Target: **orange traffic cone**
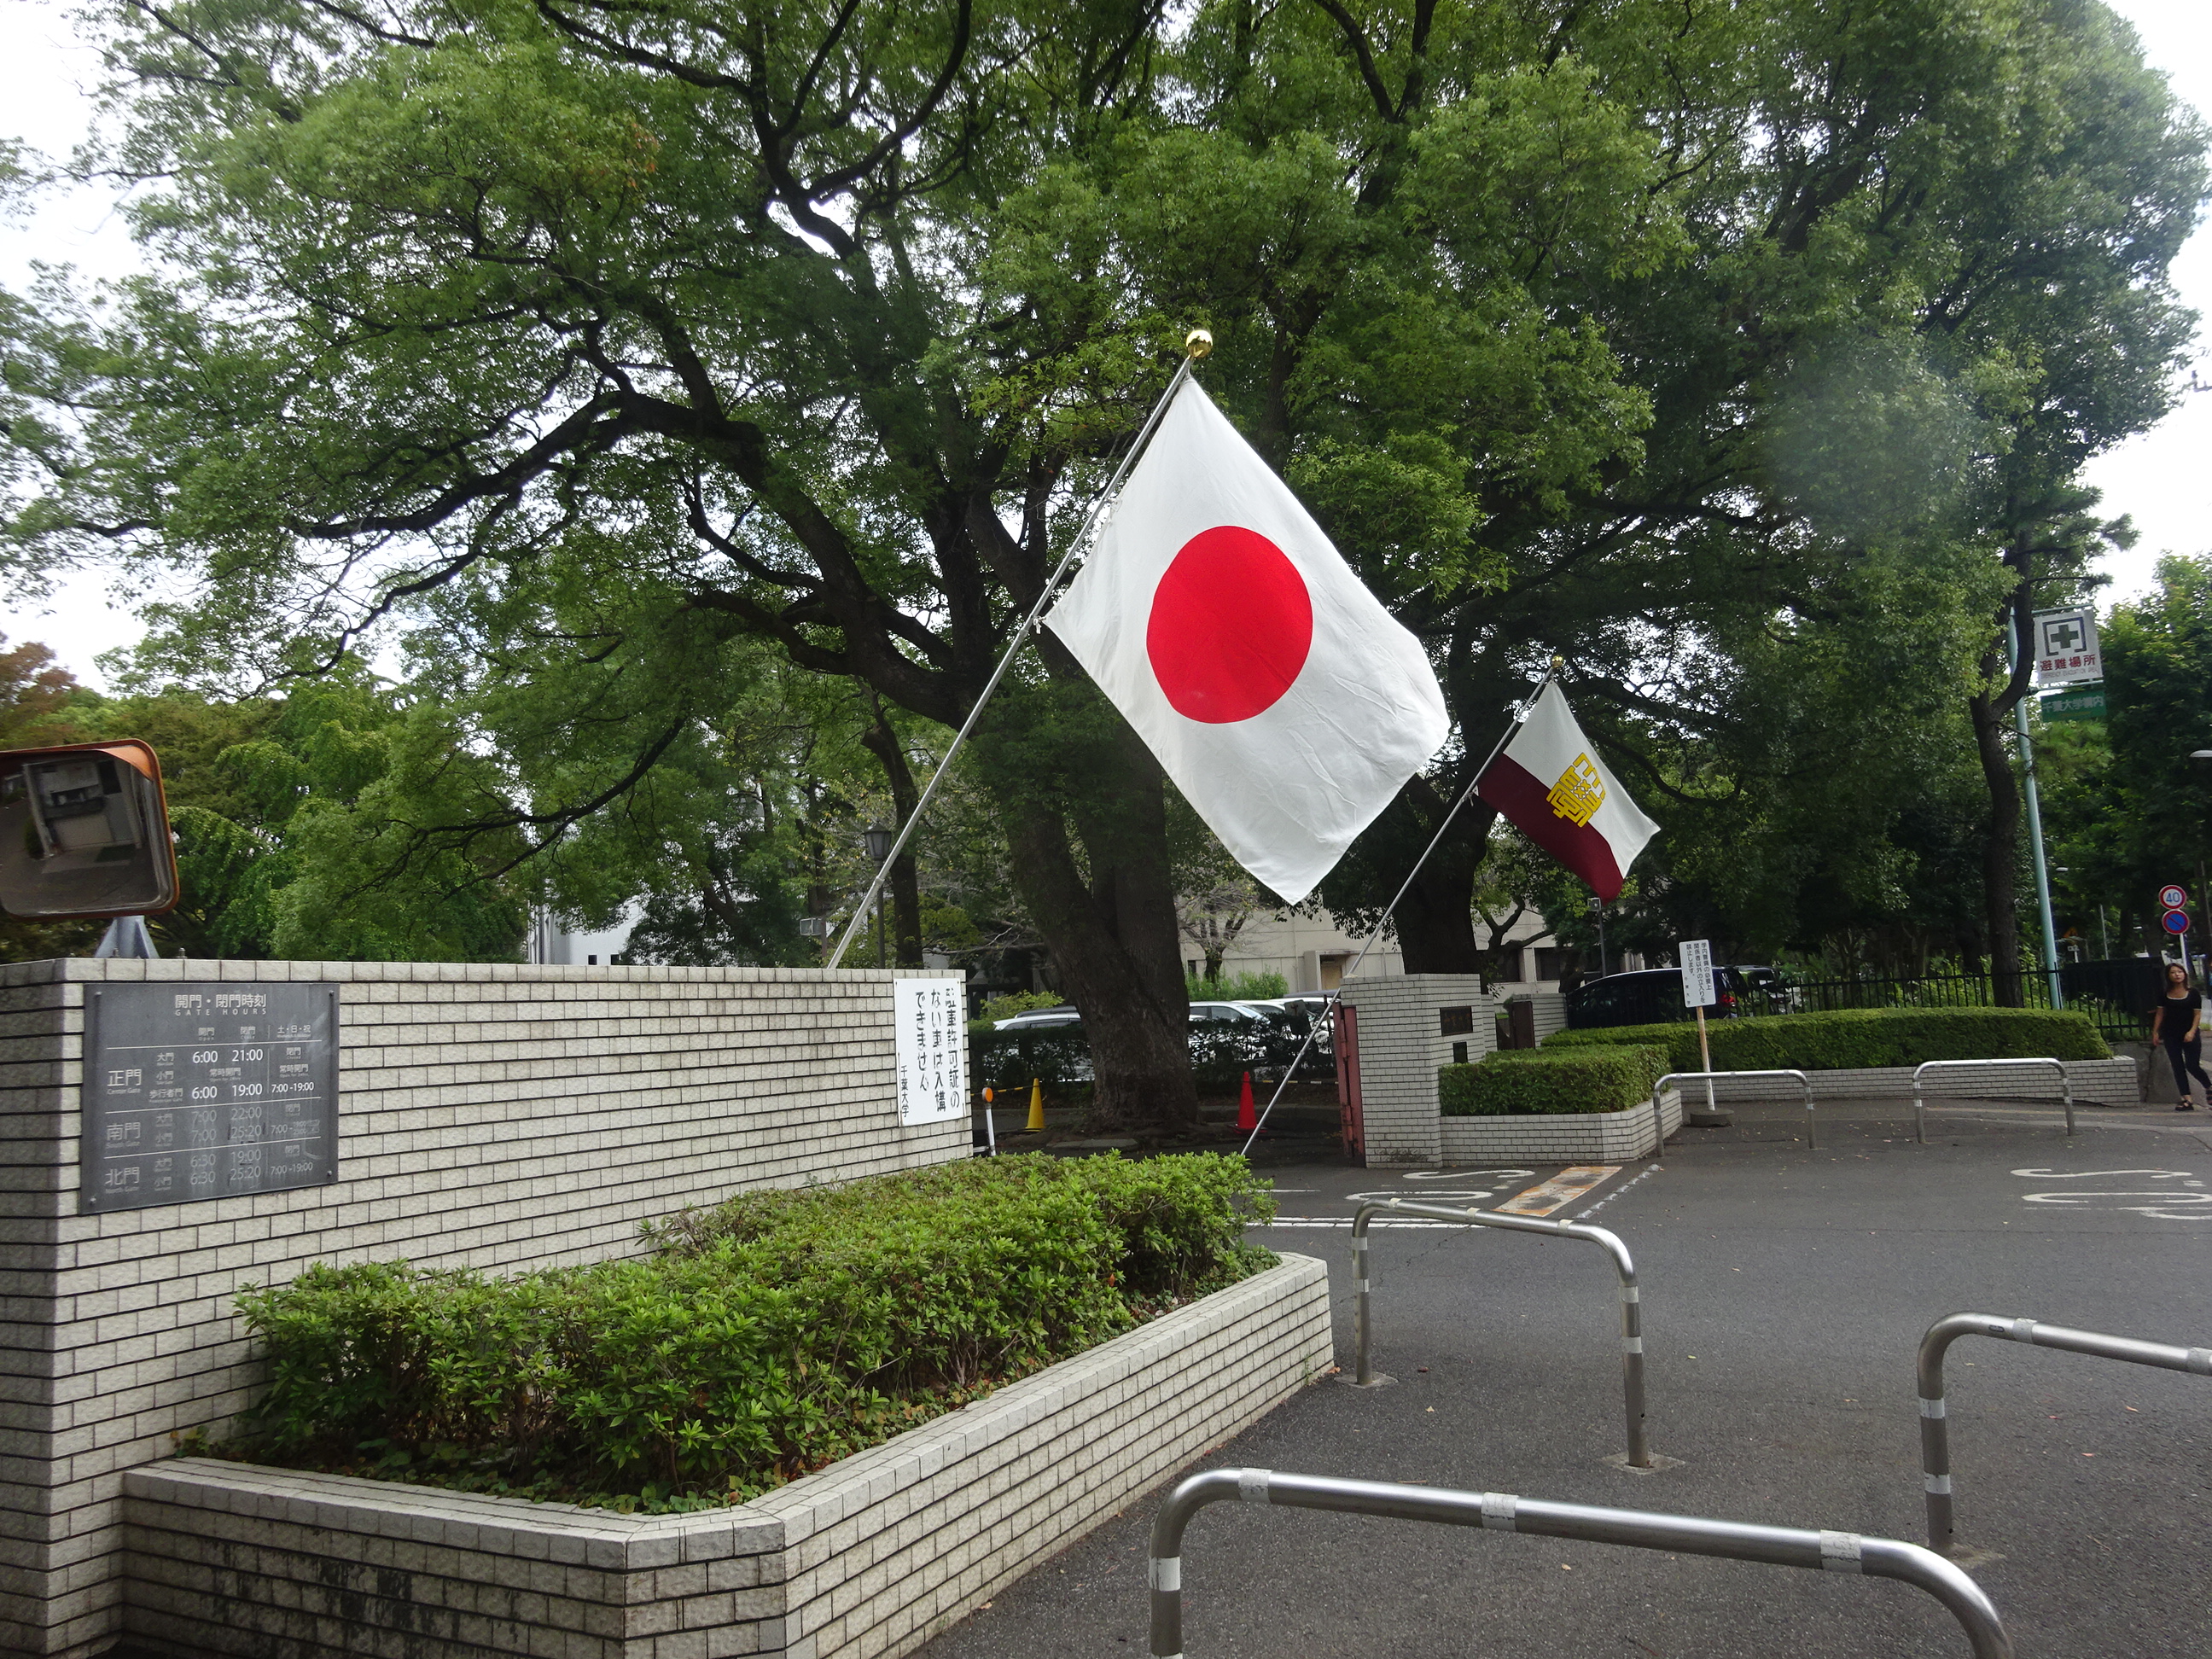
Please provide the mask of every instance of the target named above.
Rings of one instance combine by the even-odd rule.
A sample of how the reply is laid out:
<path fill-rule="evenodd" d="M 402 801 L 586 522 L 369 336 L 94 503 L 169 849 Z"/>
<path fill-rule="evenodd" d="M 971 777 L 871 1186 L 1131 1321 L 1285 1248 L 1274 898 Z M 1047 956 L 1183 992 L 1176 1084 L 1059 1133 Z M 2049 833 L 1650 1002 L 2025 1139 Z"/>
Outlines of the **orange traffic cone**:
<path fill-rule="evenodd" d="M 1256 1130 L 1258 1124 L 1250 1073 L 1246 1070 L 1242 1077 L 1237 1127 L 1239 1132 L 1248 1133 Z"/>

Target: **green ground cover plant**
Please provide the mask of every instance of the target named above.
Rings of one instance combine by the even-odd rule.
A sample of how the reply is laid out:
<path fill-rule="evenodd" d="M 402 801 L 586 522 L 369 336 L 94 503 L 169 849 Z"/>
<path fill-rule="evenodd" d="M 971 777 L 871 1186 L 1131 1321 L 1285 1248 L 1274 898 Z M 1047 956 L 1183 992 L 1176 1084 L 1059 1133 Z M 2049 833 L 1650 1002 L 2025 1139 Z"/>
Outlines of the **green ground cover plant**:
<path fill-rule="evenodd" d="M 1438 1073 L 1441 1109 L 1443 1115 L 1572 1115 L 1619 1111 L 1648 1101 L 1655 1081 L 1668 1066 L 1666 1050 L 1659 1046 L 1623 1044 L 1549 1049 L 1497 1051 L 1476 1064 L 1445 1066 Z"/>
<path fill-rule="evenodd" d="M 1268 1189 L 1239 1158 L 1200 1153 L 1151 1159 L 1014 1158 L 964 1162 L 824 1188 L 749 1193 L 647 1226 L 647 1256 L 501 1279 L 392 1262 L 313 1267 L 289 1285 L 245 1293 L 238 1305 L 269 1358 L 271 1386 L 221 1454 L 263 1462 L 632 1510 L 666 1510 L 737 1503 L 882 1440 L 1273 1263 L 1273 1256 L 1243 1243 L 1243 1227 L 1273 1212 Z"/>
<path fill-rule="evenodd" d="M 1757 1017 L 1708 1023 L 1713 1070 L 1721 1071 L 1775 1069 L 1816 1070 L 1914 1066 L 1927 1060 L 2045 1057 L 2067 1060 L 2109 1059 L 2112 1051 L 2093 1023 L 2079 1012 L 1999 1008 L 1899 1009 L 1852 1010 Z M 1656 1045 L 1667 1052 L 1668 1071 L 1701 1070 L 1695 1024 L 1669 1024 L 1555 1032 L 1544 1040 L 1547 1052 L 1615 1045 Z"/>

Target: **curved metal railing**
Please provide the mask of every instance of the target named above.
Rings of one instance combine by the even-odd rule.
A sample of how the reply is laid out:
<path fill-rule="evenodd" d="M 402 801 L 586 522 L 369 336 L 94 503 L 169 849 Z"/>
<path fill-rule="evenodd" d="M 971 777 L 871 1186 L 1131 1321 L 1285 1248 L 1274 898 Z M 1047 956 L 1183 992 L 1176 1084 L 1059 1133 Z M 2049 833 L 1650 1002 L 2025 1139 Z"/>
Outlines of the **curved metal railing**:
<path fill-rule="evenodd" d="M 1516 1494 L 1462 1492 L 1387 1483 L 1283 1474 L 1261 1468 L 1207 1472 L 1185 1480 L 1171 1492 L 1153 1522 L 1151 1547 L 1151 1652 L 1156 1659 L 1182 1659 L 1182 1562 L 1184 1531 L 1199 1508 L 1227 1499 L 1490 1529 L 1896 1579 L 1922 1589 L 1941 1601 L 1966 1633 L 1977 1659 L 2013 1659 L 2014 1650 L 1994 1605 L 1966 1572 L 1935 1553 L 1903 1541 L 1838 1531 L 1814 1531 L 1521 1498 Z"/>

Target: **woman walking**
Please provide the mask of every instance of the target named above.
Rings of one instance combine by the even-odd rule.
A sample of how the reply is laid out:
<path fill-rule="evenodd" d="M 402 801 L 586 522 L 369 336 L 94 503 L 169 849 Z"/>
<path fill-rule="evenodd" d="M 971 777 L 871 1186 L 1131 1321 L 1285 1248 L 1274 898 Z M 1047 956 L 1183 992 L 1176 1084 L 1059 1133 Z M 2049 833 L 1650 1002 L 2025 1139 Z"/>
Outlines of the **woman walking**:
<path fill-rule="evenodd" d="M 2212 1081 L 2201 1065 L 2202 1044 L 2199 1030 L 2203 1000 L 2193 985 L 2190 969 L 2180 963 L 2167 965 L 2163 994 L 2155 1006 L 2152 1037 L 2154 1046 L 2162 1043 L 2171 1063 L 2182 1100 L 2176 1111 L 2194 1111 L 2189 1080 L 2192 1075 L 2206 1090 L 2208 1108 L 2212 1108 Z"/>

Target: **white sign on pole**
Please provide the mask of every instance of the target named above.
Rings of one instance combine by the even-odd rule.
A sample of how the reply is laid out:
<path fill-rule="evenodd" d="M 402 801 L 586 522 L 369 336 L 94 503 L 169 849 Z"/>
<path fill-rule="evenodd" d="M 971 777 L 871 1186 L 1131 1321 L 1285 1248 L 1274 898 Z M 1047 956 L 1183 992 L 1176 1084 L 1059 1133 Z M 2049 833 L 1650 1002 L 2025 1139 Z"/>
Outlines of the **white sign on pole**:
<path fill-rule="evenodd" d="M 1680 966 L 1685 1005 L 1696 1009 L 1713 1006 L 1717 1002 L 1710 940 L 1681 940 L 1677 952 Z"/>
<path fill-rule="evenodd" d="M 2091 606 L 2079 606 L 2034 613 L 2033 620 L 2037 684 L 2045 686 L 2078 682 L 2102 680 L 2103 673 L 2094 611 Z"/>
<path fill-rule="evenodd" d="M 2182 909 L 2187 905 L 2188 895 L 2185 888 L 2178 884 L 2169 884 L 2160 889 L 2158 896 L 2160 907 L 2168 909 Z"/>
<path fill-rule="evenodd" d="M 956 979 L 898 978 L 893 981 L 896 1089 L 900 1122 L 907 1126 L 929 1124 L 963 1116 L 968 1112 L 967 1053 L 963 986 Z"/>

